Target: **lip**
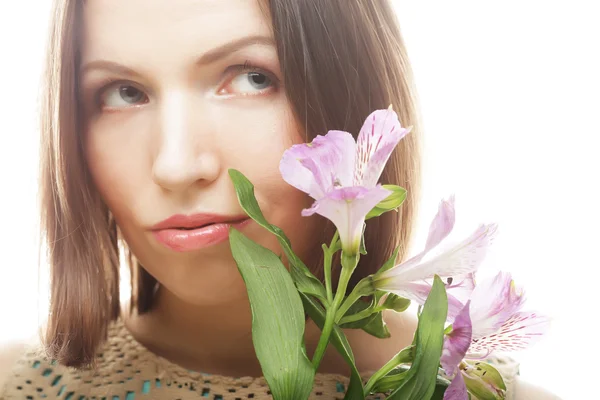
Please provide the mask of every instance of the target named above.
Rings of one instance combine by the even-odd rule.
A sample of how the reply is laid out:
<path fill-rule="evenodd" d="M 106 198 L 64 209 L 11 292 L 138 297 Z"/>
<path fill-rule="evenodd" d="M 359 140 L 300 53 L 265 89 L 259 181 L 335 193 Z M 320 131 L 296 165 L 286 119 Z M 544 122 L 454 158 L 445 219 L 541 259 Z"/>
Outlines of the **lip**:
<path fill-rule="evenodd" d="M 241 229 L 251 221 L 246 215 L 232 216 L 226 216 L 210 214 L 196 214 L 191 216 L 181 215 L 175 215 L 151 227 L 152 234 L 158 242 L 172 250 L 180 252 L 185 252 L 197 250 L 221 243 L 228 239 L 230 227 Z"/>

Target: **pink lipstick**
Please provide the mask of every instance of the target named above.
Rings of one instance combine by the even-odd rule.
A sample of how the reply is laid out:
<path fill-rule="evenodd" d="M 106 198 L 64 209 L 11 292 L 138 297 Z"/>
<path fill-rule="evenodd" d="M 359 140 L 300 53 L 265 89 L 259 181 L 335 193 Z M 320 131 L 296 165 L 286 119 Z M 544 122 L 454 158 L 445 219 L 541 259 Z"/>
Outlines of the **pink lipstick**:
<path fill-rule="evenodd" d="M 225 216 L 210 214 L 196 214 L 191 216 L 181 215 L 175 215 L 155 225 L 151 229 L 153 234 L 157 241 L 172 250 L 180 252 L 185 252 L 197 250 L 217 244 L 227 240 L 231 226 L 240 229 L 251 221 L 246 215 L 232 216 Z"/>

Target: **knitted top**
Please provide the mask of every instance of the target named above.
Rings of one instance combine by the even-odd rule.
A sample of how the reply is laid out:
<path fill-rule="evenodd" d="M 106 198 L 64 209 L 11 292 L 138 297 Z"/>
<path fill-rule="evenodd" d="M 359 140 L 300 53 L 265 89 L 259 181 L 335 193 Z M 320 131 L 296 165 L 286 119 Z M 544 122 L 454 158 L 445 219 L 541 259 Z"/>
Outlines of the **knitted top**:
<path fill-rule="evenodd" d="M 79 370 L 62 366 L 44 357 L 39 347 L 31 347 L 15 365 L 12 374 L 0 395 L 0 400 L 20 399 L 111 400 L 172 399 L 182 400 L 203 398 L 213 400 L 272 399 L 264 377 L 246 377 L 236 378 L 191 371 L 177 365 L 153 353 L 135 340 L 120 319 L 110 325 L 107 340 L 98 353 L 97 369 Z M 310 399 L 321 399 L 325 400 L 343 399 L 350 378 L 335 374 L 323 374 L 317 373 L 313 389 Z M 496 366 L 504 376 L 509 388 L 518 370 L 516 365 L 501 365 L 496 362 Z M 383 399 L 384 395 L 370 395 L 368 400 Z M 371 374 L 362 374 L 365 382 Z"/>

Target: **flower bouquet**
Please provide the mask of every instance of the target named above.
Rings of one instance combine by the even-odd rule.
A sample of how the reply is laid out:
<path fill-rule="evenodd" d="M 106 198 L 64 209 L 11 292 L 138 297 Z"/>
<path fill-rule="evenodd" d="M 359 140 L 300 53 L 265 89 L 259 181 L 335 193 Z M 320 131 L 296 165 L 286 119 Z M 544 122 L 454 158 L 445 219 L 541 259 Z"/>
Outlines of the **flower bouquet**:
<path fill-rule="evenodd" d="M 398 248 L 377 272 L 362 279 L 347 295 L 348 283 L 362 255 L 366 254 L 363 233 L 367 221 L 400 207 L 406 197 L 406 189 L 392 185 L 381 185 L 378 181 L 393 149 L 410 130 L 402 127 L 391 106 L 386 110 L 376 110 L 367 117 L 356 141 L 350 133 L 333 130 L 307 144 L 294 145 L 284 153 L 279 167 L 283 179 L 315 200 L 311 208 L 301 211 L 304 216 L 318 214 L 332 221 L 337 229 L 329 244 L 323 244 L 324 260 L 324 285 L 293 251 L 290 242 L 282 230 L 265 219 L 254 196 L 253 185 L 237 170 L 229 170 L 241 206 L 250 218 L 277 237 L 289 263 L 289 270 L 277 255 L 252 241 L 232 228 L 230 234 L 231 250 L 247 288 L 252 310 L 252 329 L 254 348 L 274 400 L 306 400 L 311 393 L 315 375 L 329 342 L 338 350 L 350 367 L 351 377 L 344 399 L 360 400 L 379 392 L 391 399 L 503 399 L 507 389 L 499 372 L 484 360 L 493 352 L 510 352 L 528 346 L 546 331 L 549 318 L 522 310 L 524 299 L 522 290 L 515 285 L 509 273 L 502 272 L 488 282 L 475 284 L 474 276 L 496 234 L 496 224 L 483 224 L 464 240 L 440 250 L 440 244 L 452 231 L 455 220 L 454 197 L 442 200 L 431 224 L 424 250 L 401 264 L 396 263 Z M 364 383 L 356 367 L 352 350 L 341 328 L 361 329 L 379 338 L 390 336 L 382 316 L 384 310 L 406 311 L 411 301 L 419 303 L 418 324 L 412 344 L 398 353 Z M 303 341 L 306 313 L 322 331 L 315 353 L 309 358 Z M 332 260 L 339 251 L 342 266 L 336 292 L 332 288 Z M 371 302 L 357 301 L 364 297 L 370 298 Z"/>

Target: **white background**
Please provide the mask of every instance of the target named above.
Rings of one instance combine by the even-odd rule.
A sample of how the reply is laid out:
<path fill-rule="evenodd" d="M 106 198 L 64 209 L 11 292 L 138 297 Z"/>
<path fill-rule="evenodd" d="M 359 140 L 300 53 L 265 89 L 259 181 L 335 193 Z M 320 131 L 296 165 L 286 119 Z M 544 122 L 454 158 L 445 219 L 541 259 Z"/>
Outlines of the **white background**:
<path fill-rule="evenodd" d="M 499 2 L 467 0 L 444 1 L 404 0 L 395 2 L 416 77 L 426 132 L 426 156 L 422 210 L 415 251 L 424 243 L 427 228 L 441 198 L 455 192 L 457 207 L 456 239 L 471 232 L 478 223 L 496 221 L 500 224 L 499 237 L 481 276 L 489 275 L 499 269 L 509 270 L 528 292 L 528 307 L 553 316 L 553 328 L 545 340 L 529 350 L 514 356 L 522 362 L 523 378 L 547 388 L 566 399 L 589 398 L 596 385 L 596 366 L 600 355 L 596 338 L 597 299 L 600 264 L 597 254 L 600 220 L 598 137 L 600 133 L 600 62 L 598 58 L 600 27 L 594 1 L 562 1 L 506 0 Z M 38 289 L 38 256 L 36 244 L 37 104 L 38 77 L 41 73 L 49 0 L 36 0 L 35 6 L 23 0 L 0 3 L 0 224 L 0 343 L 32 336 L 45 308 L 47 291 Z"/>

